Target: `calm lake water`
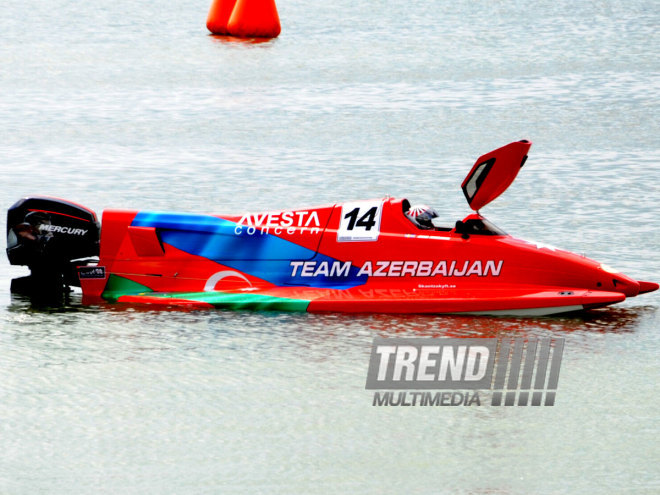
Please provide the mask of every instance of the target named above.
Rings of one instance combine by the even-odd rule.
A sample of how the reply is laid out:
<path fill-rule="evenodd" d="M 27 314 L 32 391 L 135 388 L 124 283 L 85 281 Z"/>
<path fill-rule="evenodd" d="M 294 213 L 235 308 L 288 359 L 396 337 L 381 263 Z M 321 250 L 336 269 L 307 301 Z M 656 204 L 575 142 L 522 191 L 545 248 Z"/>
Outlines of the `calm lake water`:
<path fill-rule="evenodd" d="M 90 2 L 5 0 L 0 8 L 0 207 L 7 208 L 22 195 L 45 194 L 68 198 L 100 212 L 108 207 L 228 213 L 286 208 L 390 195 L 433 204 L 449 224 L 468 213 L 459 185 L 478 155 L 523 137 L 535 142 L 527 165 L 511 188 L 482 213 L 512 235 L 583 253 L 641 280 L 660 280 L 660 29 L 660 7 L 656 1 L 546 2 L 391 1 L 278 2 L 283 34 L 269 43 L 252 43 L 208 36 L 205 27 L 208 2 L 175 0 L 161 4 L 124 0 Z M 657 292 L 582 316 L 528 319 L 366 315 L 358 316 L 206 311 L 154 311 L 117 306 L 84 308 L 76 296 L 68 308 L 39 309 L 9 294 L 9 280 L 27 271 L 0 260 L 0 493 L 375 493 L 533 494 L 660 493 L 660 361 L 660 297 Z M 555 407 L 448 407 L 372 408 L 372 394 L 364 389 L 371 342 L 375 336 L 492 337 L 565 337 L 566 343 Z"/>

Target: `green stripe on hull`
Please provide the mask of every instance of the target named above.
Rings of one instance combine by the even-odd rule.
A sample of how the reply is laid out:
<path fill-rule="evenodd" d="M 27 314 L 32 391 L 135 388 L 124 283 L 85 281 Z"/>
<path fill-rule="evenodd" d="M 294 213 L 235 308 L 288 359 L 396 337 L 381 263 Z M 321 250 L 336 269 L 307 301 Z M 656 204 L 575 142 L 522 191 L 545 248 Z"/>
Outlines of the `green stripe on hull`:
<path fill-rule="evenodd" d="M 217 308 L 237 310 L 260 310 L 283 311 L 296 311 L 305 312 L 310 302 L 309 300 L 284 298 L 252 293 L 230 293 L 215 291 L 210 292 L 173 293 L 169 294 L 148 294 L 152 297 L 157 297 L 179 299 L 204 302 L 212 305 Z"/>
<path fill-rule="evenodd" d="M 118 298 L 124 295 L 131 295 L 148 293 L 153 291 L 149 287 L 133 281 L 127 278 L 114 274 L 110 274 L 102 295 L 103 298 L 111 302 L 116 302 Z"/>
<path fill-rule="evenodd" d="M 115 274 L 111 274 L 102 295 L 104 299 L 110 302 L 116 302 L 122 296 L 138 296 L 142 295 L 154 298 L 186 300 L 204 302 L 212 305 L 217 308 L 236 310 L 260 310 L 306 312 L 309 305 L 309 300 L 285 298 L 253 293 L 232 293 L 216 291 L 204 292 L 188 292 L 156 293 L 148 287 L 124 277 Z"/>

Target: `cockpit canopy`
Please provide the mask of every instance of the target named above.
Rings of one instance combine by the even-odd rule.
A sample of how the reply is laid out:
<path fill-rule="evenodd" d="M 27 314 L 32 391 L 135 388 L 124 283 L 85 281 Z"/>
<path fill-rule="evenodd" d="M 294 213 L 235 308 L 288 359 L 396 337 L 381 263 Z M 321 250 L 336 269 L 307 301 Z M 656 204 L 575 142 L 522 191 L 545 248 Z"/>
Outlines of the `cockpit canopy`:
<path fill-rule="evenodd" d="M 408 199 L 402 199 L 402 209 L 405 216 L 418 228 L 424 230 L 449 231 L 455 230 L 456 233 L 466 235 L 508 235 L 504 231 L 500 229 L 492 223 L 478 214 L 472 214 L 461 221 L 457 221 L 454 228 L 450 227 L 444 227 L 439 225 L 439 215 L 435 209 L 425 204 L 420 204 L 412 205 Z"/>
<path fill-rule="evenodd" d="M 479 157 L 461 185 L 462 189 L 470 207 L 475 211 L 477 211 L 501 195 L 511 184 L 526 161 L 528 152 L 532 143 L 523 139 L 504 146 Z"/>

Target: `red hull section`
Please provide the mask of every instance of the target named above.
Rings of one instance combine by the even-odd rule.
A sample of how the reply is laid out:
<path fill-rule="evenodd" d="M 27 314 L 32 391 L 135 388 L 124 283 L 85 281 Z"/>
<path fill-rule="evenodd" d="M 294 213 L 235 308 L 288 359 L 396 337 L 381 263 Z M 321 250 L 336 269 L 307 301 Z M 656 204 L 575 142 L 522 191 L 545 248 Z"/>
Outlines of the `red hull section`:
<path fill-rule="evenodd" d="M 452 227 L 437 227 L 432 210 L 422 206 L 413 206 L 405 199 L 384 198 L 310 208 L 234 215 L 202 215 L 160 212 L 106 210 L 103 215 L 98 264 L 80 267 L 80 282 L 86 302 L 108 301 L 203 308 L 212 307 L 325 312 L 446 313 L 544 315 L 601 307 L 659 288 L 654 282 L 639 282 L 593 260 L 548 246 L 516 239 L 499 230 L 478 214 L 472 214 Z M 471 207 L 476 210 L 501 195 L 514 179 L 532 144 L 522 140 L 481 156 L 462 185 Z"/>
<path fill-rule="evenodd" d="M 406 214 L 406 200 L 389 198 L 299 210 L 226 216 L 207 216 L 117 211 L 104 212 L 99 266 L 125 281 L 115 292 L 105 280 L 84 280 L 82 287 L 87 296 L 134 303 L 238 308 L 256 304 L 266 309 L 291 305 L 297 309 L 318 312 L 549 314 L 601 307 L 637 295 L 642 287 L 637 281 L 603 267 L 596 261 L 551 247 L 516 239 L 489 229 L 481 216 L 472 215 L 460 222 L 462 227 L 447 230 L 421 229 Z M 644 283 L 644 288 L 651 290 L 654 284 Z"/>

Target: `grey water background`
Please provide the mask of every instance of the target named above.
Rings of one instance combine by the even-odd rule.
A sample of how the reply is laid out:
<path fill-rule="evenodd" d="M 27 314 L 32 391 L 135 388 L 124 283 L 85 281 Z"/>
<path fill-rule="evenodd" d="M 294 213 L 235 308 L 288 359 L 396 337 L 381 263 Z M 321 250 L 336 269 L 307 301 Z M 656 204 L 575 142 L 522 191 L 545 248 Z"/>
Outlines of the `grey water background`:
<path fill-rule="evenodd" d="M 159 4 L 126 0 L 87 2 L 5 0 L 0 7 L 0 192 L 3 209 L 25 194 L 46 194 L 68 198 L 100 212 L 109 207 L 227 213 L 286 208 L 390 195 L 433 204 L 449 225 L 469 212 L 458 186 L 478 155 L 522 137 L 534 142 L 529 161 L 512 187 L 482 213 L 510 234 L 583 253 L 639 279 L 660 280 L 659 5 L 653 1 L 601 2 L 278 1 L 283 34 L 269 43 L 252 43 L 208 36 L 204 26 L 208 2 L 175 0 Z M 0 493 L 498 493 L 660 493 L 659 295 L 651 293 L 587 315 L 536 319 L 144 310 L 124 307 L 83 307 L 75 296 L 68 308 L 39 309 L 9 294 L 9 279 L 26 271 L 0 260 Z M 371 407 L 372 394 L 364 389 L 371 342 L 375 336 L 454 337 L 564 336 L 565 351 L 555 407 Z"/>

